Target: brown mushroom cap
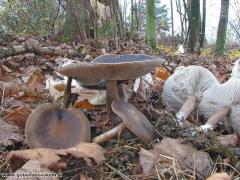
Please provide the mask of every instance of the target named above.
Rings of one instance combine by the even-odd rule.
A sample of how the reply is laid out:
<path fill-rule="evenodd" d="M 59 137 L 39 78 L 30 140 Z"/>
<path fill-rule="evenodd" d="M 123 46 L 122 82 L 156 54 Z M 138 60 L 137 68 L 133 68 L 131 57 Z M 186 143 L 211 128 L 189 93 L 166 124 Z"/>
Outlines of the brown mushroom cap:
<path fill-rule="evenodd" d="M 141 54 L 132 54 L 130 55 L 108 55 L 100 56 L 91 63 L 81 62 L 68 65 L 61 68 L 58 72 L 66 76 L 71 77 L 78 80 L 83 83 L 96 83 L 102 79 L 113 80 L 122 80 L 135 79 L 146 74 L 151 71 L 156 67 L 161 65 L 165 60 L 155 57 Z"/>
<path fill-rule="evenodd" d="M 26 140 L 30 148 L 48 148 L 59 149 L 72 147 L 82 142 L 90 142 L 90 125 L 88 120 L 82 112 L 73 109 L 69 110 L 62 109 L 57 106 L 53 104 L 47 104 L 43 104 L 36 108 L 29 117 L 26 124 L 25 130 Z"/>
<path fill-rule="evenodd" d="M 153 140 L 154 135 L 153 132 L 153 127 L 152 125 L 146 117 L 138 110 L 132 105 L 126 102 L 122 101 L 113 101 L 111 107 L 112 105 L 112 109 L 123 121 L 125 126 L 138 137 L 145 141 L 149 141 Z"/>

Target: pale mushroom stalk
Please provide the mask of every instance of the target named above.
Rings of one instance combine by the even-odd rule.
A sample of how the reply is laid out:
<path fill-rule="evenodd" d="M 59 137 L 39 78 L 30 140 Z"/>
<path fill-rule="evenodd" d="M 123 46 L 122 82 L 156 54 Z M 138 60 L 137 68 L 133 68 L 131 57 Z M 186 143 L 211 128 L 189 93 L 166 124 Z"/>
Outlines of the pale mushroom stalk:
<path fill-rule="evenodd" d="M 196 97 L 192 96 L 188 96 L 187 99 L 183 105 L 180 109 L 176 114 L 177 122 L 180 126 L 183 126 L 184 122 L 195 108 L 196 103 L 197 99 Z"/>
<path fill-rule="evenodd" d="M 117 84 L 117 81 L 115 80 L 108 80 L 107 83 L 106 87 L 107 91 L 107 103 L 106 103 L 108 115 L 110 118 L 112 113 L 111 105 L 112 101 L 121 99 L 119 97 L 119 96 Z"/>
<path fill-rule="evenodd" d="M 102 143 L 109 141 L 109 140 L 114 138 L 118 136 L 119 137 L 122 131 L 123 132 L 125 129 L 126 131 L 126 125 L 125 127 L 124 123 L 122 123 L 120 124 L 114 128 L 109 131 L 106 132 L 98 136 L 93 139 L 93 143 L 101 144 Z"/>
<path fill-rule="evenodd" d="M 204 125 L 200 126 L 201 130 L 205 131 L 213 129 L 216 127 L 218 122 L 219 122 L 230 114 L 231 110 L 232 109 L 228 106 L 226 107 L 225 107 L 221 110 L 212 115 Z"/>
<path fill-rule="evenodd" d="M 138 110 L 132 105 L 126 102 L 122 101 L 113 101 L 111 106 L 113 111 L 124 121 L 116 127 L 94 138 L 93 141 L 95 143 L 103 143 L 117 136 L 117 135 L 120 136 L 121 132 L 125 130 L 125 129 L 129 129 L 134 134 L 141 139 L 147 142 L 152 140 L 153 138 L 153 128 L 151 124 L 145 116 Z"/>
<path fill-rule="evenodd" d="M 173 73 L 165 82 L 163 87 L 162 96 L 163 103 L 167 106 L 168 109 L 176 113 L 177 123 L 182 126 L 184 122 L 191 113 L 194 109 L 195 111 L 199 104 L 202 100 L 203 93 L 207 90 L 212 87 L 213 84 L 219 84 L 216 78 L 209 70 L 205 68 L 200 66 L 196 66 L 192 65 L 187 67 L 180 68 Z"/>

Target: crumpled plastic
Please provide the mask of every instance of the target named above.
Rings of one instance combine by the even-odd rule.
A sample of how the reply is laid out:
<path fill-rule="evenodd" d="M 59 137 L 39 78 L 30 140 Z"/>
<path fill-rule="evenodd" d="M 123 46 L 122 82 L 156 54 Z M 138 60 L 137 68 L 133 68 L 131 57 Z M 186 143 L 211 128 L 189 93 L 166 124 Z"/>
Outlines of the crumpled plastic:
<path fill-rule="evenodd" d="M 164 84 L 162 96 L 163 103 L 166 105 L 169 110 L 176 112 L 179 110 L 186 100 L 188 96 L 193 96 L 197 97 L 197 106 L 200 101 L 201 101 L 203 92 L 210 88 L 213 84 L 218 84 L 218 82 L 215 76 L 207 69 L 203 67 L 199 66 L 192 65 L 187 67 L 180 68 L 174 72 L 174 74 L 169 77 Z M 198 107 L 196 106 L 195 110 Z"/>
<path fill-rule="evenodd" d="M 210 88 L 203 93 L 202 101 L 200 103 L 198 107 L 199 113 L 200 115 L 204 115 L 205 118 L 210 118 L 213 114 L 227 106 L 231 106 L 231 111 L 229 117 L 228 122 L 232 128 L 236 131 L 240 131 L 240 83 L 240 79 L 235 78 L 231 78 L 226 82 L 222 84 L 215 84 Z"/>

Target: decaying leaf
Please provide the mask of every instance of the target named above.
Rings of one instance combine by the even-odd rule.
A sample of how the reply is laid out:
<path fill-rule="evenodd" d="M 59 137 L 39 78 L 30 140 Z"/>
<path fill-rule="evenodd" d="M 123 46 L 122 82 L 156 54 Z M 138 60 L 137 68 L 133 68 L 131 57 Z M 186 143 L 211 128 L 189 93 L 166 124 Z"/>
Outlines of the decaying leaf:
<path fill-rule="evenodd" d="M 210 175 L 212 170 L 212 163 L 207 153 L 200 151 L 199 151 L 190 145 L 185 143 L 180 140 L 178 140 L 170 138 L 164 138 L 160 143 L 155 145 L 153 149 L 148 151 L 148 153 L 145 149 L 140 151 L 140 162 L 143 168 L 143 172 L 146 174 L 150 173 L 150 172 L 155 169 L 153 168 L 156 162 L 159 162 L 160 164 L 164 164 L 165 167 L 169 167 L 174 165 L 175 162 L 176 167 L 174 168 L 184 170 L 184 171 L 189 173 L 192 175 L 195 173 L 197 177 L 202 178 L 204 178 Z"/>
<path fill-rule="evenodd" d="M 3 117 L 4 120 L 11 124 L 12 123 L 24 129 L 25 127 L 28 116 L 30 115 L 32 111 L 31 108 L 26 105 L 24 106 L 22 106 L 14 110 L 13 110 L 9 113 Z"/>
<path fill-rule="evenodd" d="M 38 93 L 37 92 L 30 90 L 32 89 L 24 88 L 19 94 L 15 99 L 19 100 L 23 100 L 25 102 L 34 102 L 41 99 L 43 97 Z"/>
<path fill-rule="evenodd" d="M 4 97 L 10 97 L 14 96 L 18 94 L 19 86 L 14 83 L 4 82 L 0 81 L 0 96 L 1 98 L 4 94 Z"/>
<path fill-rule="evenodd" d="M 1 126 L 0 135 L 0 149 L 3 149 L 8 146 L 14 146 L 14 144 L 18 143 L 22 143 L 24 141 L 23 134 L 22 136 L 19 132 L 19 128 L 13 125 L 6 123 L 4 120 L 0 119 L 0 128 Z"/>
<path fill-rule="evenodd" d="M 80 100 L 79 102 L 79 100 L 75 102 L 74 107 L 78 109 L 82 109 L 93 110 L 95 109 L 95 106 L 89 103 L 89 101 L 85 99 L 86 100 Z"/>
<path fill-rule="evenodd" d="M 82 158 L 86 162 L 88 166 L 92 166 L 92 160 L 94 160 L 97 165 L 101 165 L 104 161 L 105 159 L 104 155 L 104 151 L 102 147 L 96 144 L 92 143 L 81 143 L 75 147 L 67 149 L 58 150 L 43 148 L 35 149 L 31 149 L 19 151 L 13 151 L 8 155 L 9 157 L 10 166 L 12 170 L 15 170 L 19 168 L 25 163 L 30 160 L 36 160 L 40 162 L 40 164 L 46 167 L 51 170 L 56 171 L 60 169 L 64 169 L 67 166 L 66 157 L 64 161 L 64 158 L 62 157 L 70 155 L 77 158 Z M 17 161 L 18 163 L 15 162 Z"/>
<path fill-rule="evenodd" d="M 206 179 L 207 180 L 231 180 L 232 178 L 226 173 L 216 173 Z"/>
<path fill-rule="evenodd" d="M 8 177 L 7 180 L 13 180 L 18 179 L 16 178 L 23 179 L 25 177 L 27 177 L 32 180 L 58 180 L 57 174 L 51 171 L 45 167 L 42 167 L 41 163 L 39 161 L 35 160 L 30 160 L 27 162 L 19 169 L 14 173 L 16 175 L 12 177 Z M 50 176 L 40 176 L 44 174 L 45 173 L 46 173 Z M 35 174 L 38 175 L 39 172 L 39 176 L 34 176 Z M 24 174 L 26 176 L 20 176 Z M 52 173 L 52 177 L 51 175 Z"/>
<path fill-rule="evenodd" d="M 38 70 L 37 70 L 33 72 L 29 78 L 26 84 L 27 84 L 28 87 L 33 91 L 38 92 L 36 93 L 42 92 L 44 87 L 43 85 L 44 79 L 45 81 L 45 76 L 41 74 L 42 73 Z"/>
<path fill-rule="evenodd" d="M 161 67 L 158 67 L 156 68 L 155 77 L 161 78 L 159 79 L 165 80 L 171 75 L 165 68 Z"/>

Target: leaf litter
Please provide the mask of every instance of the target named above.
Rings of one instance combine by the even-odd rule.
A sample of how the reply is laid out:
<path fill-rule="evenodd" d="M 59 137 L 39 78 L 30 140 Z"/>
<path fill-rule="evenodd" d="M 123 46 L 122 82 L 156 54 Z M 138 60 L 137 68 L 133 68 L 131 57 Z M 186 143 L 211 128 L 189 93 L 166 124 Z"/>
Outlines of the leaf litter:
<path fill-rule="evenodd" d="M 203 179 L 211 175 L 208 179 L 221 178 L 226 179 L 239 177 L 240 165 L 239 161 L 240 151 L 238 146 L 227 144 L 231 140 L 218 138 L 228 134 L 221 124 L 214 132 L 200 133 L 195 136 L 190 136 L 186 133 L 189 128 L 201 124 L 202 118 L 194 119 L 195 124 L 188 123 L 188 127 L 180 127 L 176 125 L 174 115 L 166 110 L 161 102 L 161 92 L 165 80 L 180 66 L 199 65 L 206 67 L 215 75 L 220 82 L 224 82 L 230 77 L 233 61 L 226 58 L 213 57 L 202 54 L 174 53 L 174 48 L 170 48 L 160 43 L 158 51 L 152 51 L 142 40 L 132 39 L 121 44 L 119 49 L 107 53 L 124 54 L 143 53 L 162 57 L 166 60 L 162 67 L 157 68 L 152 74 L 153 84 L 144 89 L 144 99 L 137 93 L 130 93 L 129 101 L 150 119 L 155 129 L 155 137 L 154 141 L 147 143 L 142 142 L 131 133 L 126 131 L 119 139 L 113 139 L 101 146 L 94 144 L 86 144 L 63 150 L 39 149 L 27 149 L 23 132 L 27 117 L 37 106 L 46 102 L 53 102 L 59 105 L 63 102 L 63 91 L 67 82 L 55 71 L 61 63 L 64 63 L 64 55 L 41 55 L 37 53 L 28 53 L 9 57 L 0 61 L 0 69 L 1 125 L 0 139 L 2 172 L 43 172 L 61 172 L 66 179 L 76 178 L 89 179 L 168 179 L 173 178 L 192 179 L 196 178 Z M 86 113 L 91 122 L 92 136 L 95 136 L 115 126 L 119 122 L 111 122 L 106 115 L 104 97 L 99 98 L 96 103 L 93 99 L 102 95 L 99 91 L 91 92 L 91 90 L 81 89 L 74 85 L 71 90 L 79 97 L 71 100 L 71 106 L 81 109 Z M 79 44 L 75 46 L 64 44 L 50 46 L 62 52 L 66 52 L 68 57 L 77 61 L 90 61 L 96 57 L 106 53 L 106 48 L 99 48 L 90 43 L 85 45 Z M 42 44 L 38 42 L 38 45 L 49 46 L 49 44 L 42 42 Z M 15 43 L 22 42 L 16 38 Z M 131 81 L 130 86 L 135 82 Z"/>

